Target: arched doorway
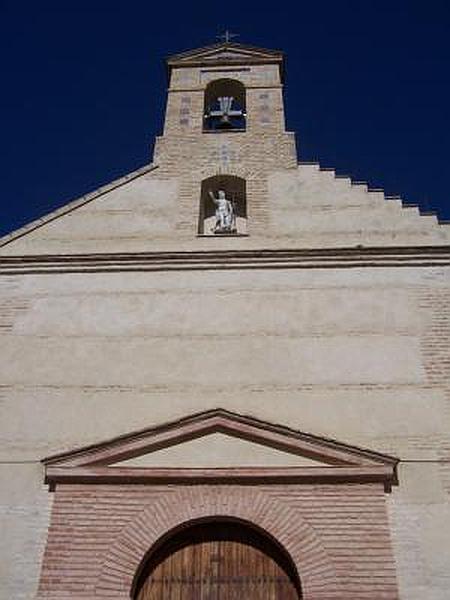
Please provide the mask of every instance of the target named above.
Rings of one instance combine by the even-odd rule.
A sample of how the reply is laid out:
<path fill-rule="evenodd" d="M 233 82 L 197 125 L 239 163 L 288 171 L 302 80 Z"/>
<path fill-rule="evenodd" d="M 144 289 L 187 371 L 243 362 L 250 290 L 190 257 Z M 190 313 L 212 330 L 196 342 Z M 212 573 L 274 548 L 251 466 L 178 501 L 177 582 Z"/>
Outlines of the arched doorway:
<path fill-rule="evenodd" d="M 298 600 L 302 598 L 300 584 L 294 565 L 287 553 L 267 535 L 244 523 L 223 520 L 197 524 L 184 528 L 168 538 L 155 550 L 145 562 L 137 579 L 133 599 L 138 600 Z"/>

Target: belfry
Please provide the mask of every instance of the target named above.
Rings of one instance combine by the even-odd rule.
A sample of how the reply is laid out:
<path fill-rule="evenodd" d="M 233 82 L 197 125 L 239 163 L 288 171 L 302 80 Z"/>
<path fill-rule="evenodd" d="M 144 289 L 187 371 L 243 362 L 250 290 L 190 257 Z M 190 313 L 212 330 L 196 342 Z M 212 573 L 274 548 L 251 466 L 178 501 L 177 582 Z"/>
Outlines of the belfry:
<path fill-rule="evenodd" d="M 449 357 L 450 311 L 450 228 L 402 201 L 298 158 L 294 134 L 286 130 L 283 99 L 284 61 L 282 52 L 235 43 L 227 33 L 223 43 L 184 52 L 166 59 L 169 85 L 163 133 L 155 141 L 153 162 L 0 239 L 1 415 L 0 503 L 7 534 L 0 541 L 0 598 L 48 600 L 213 600 L 362 600 L 444 600 L 449 589 L 450 547 L 445 529 L 450 517 Z"/>
<path fill-rule="evenodd" d="M 180 54 L 168 59 L 169 89 L 164 134 L 156 141 L 155 156 L 160 178 L 179 178 L 177 209 L 174 213 L 179 239 L 192 240 L 193 228 L 200 237 L 222 234 L 247 235 L 259 239 L 268 237 L 269 199 L 269 177 L 273 172 L 294 169 L 297 162 L 294 135 L 286 132 L 282 93 L 283 57 L 280 52 L 249 48 L 234 43 Z M 219 221 L 213 198 L 220 190 L 230 203 L 232 223 L 224 227 Z M 227 239 L 222 245 L 215 239 L 216 247 L 226 248 L 235 243 Z"/>

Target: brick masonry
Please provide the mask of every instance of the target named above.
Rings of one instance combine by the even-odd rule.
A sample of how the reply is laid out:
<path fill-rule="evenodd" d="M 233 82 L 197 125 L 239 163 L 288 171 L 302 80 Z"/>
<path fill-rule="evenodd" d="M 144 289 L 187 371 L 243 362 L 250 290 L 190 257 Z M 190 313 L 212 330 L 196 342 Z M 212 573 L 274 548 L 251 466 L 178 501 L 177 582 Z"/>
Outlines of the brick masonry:
<path fill-rule="evenodd" d="M 450 423 L 450 380 L 449 376 L 450 366 L 450 287 L 440 287 L 436 289 L 428 287 L 418 290 L 418 304 L 423 314 L 424 330 L 421 340 L 421 345 L 428 382 L 431 389 L 442 389 L 446 399 L 445 412 L 443 416 L 446 422 Z M 436 440 L 437 456 L 445 492 L 450 495 L 450 442 L 447 436 Z M 439 273 L 433 277 L 438 280 L 442 279 L 443 274 Z"/>
<path fill-rule="evenodd" d="M 198 67 L 175 69 L 172 73 L 168 97 L 164 135 L 156 140 L 154 160 L 159 166 L 158 176 L 162 178 L 180 178 L 178 234 L 192 234 L 193 225 L 197 223 L 199 207 L 199 192 L 201 181 L 213 175 L 234 174 L 247 180 L 247 201 L 251 234 L 263 233 L 268 228 L 268 174 L 279 169 L 297 169 L 297 159 L 294 135 L 286 132 L 280 75 L 277 65 L 258 65 L 251 68 L 241 65 L 225 73 L 220 69 L 211 70 Z M 225 132 L 212 134 L 203 132 L 204 92 L 208 82 L 221 77 L 233 78 L 246 87 L 247 124 L 246 131 Z"/>
<path fill-rule="evenodd" d="M 334 485 L 240 486 L 236 485 L 152 486 L 65 485 L 57 488 L 38 594 L 38 600 L 61 598 L 93 599 L 103 598 L 129 600 L 134 578 L 142 562 L 159 539 L 184 523 L 211 517 L 229 517 L 251 523 L 263 529 L 280 543 L 292 558 L 301 579 L 304 600 L 353 599 L 398 599 L 394 565 L 382 486 L 377 484 L 349 485 Z"/>

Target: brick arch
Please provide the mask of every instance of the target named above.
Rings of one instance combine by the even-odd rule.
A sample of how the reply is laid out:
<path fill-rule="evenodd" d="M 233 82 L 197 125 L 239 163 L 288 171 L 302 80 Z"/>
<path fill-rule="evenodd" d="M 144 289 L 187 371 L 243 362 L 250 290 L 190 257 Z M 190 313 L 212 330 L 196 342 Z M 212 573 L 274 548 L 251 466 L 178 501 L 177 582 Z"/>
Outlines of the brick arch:
<path fill-rule="evenodd" d="M 304 600 L 322 600 L 339 597 L 339 583 L 334 564 L 313 528 L 293 510 L 262 489 L 258 490 L 249 486 L 234 489 L 227 486 L 193 486 L 181 489 L 168 489 L 153 502 L 147 505 L 121 531 L 107 553 L 100 572 L 95 590 L 95 597 L 125 600 L 129 600 L 135 576 L 145 556 L 169 532 L 187 523 L 207 518 L 230 518 L 245 521 L 264 531 L 281 545 L 290 557 L 298 572 L 301 582 Z"/>
<path fill-rule="evenodd" d="M 233 71 L 231 79 L 239 82 L 245 86 L 249 86 L 249 78 L 247 73 L 241 73 L 238 71 Z M 209 85 L 215 81 L 220 78 L 217 73 L 206 73 L 202 79 L 201 87 L 204 89 Z"/>

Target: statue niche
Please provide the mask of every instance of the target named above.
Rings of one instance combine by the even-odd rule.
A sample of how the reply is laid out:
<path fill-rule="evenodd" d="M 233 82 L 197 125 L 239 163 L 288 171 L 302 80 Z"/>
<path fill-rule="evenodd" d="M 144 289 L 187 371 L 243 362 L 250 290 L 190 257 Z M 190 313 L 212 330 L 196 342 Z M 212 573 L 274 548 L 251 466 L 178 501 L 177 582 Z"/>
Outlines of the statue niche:
<path fill-rule="evenodd" d="M 237 235 L 246 233 L 246 221 L 247 217 L 245 189 L 245 180 L 234 176 L 215 176 L 202 181 L 198 233 L 205 235 Z"/>
<path fill-rule="evenodd" d="M 241 82 L 230 79 L 219 79 L 209 83 L 205 90 L 204 105 L 204 131 L 215 131 L 244 130 L 246 126 L 245 100 L 245 87 Z"/>

